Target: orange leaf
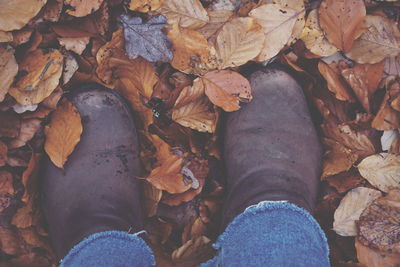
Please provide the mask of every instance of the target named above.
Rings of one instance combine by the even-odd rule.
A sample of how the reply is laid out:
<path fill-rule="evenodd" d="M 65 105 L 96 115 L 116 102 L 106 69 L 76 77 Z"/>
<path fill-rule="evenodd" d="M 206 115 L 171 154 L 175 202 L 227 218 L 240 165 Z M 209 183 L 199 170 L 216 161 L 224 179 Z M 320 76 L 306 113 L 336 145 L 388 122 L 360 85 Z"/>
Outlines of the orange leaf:
<path fill-rule="evenodd" d="M 45 127 L 45 131 L 46 139 L 44 147 L 46 152 L 51 160 L 57 167 L 62 168 L 67 160 L 68 156 L 72 153 L 75 147 L 80 140 L 83 129 L 80 116 L 78 112 L 71 102 L 63 98 L 59 107 L 52 115 L 50 124 Z"/>

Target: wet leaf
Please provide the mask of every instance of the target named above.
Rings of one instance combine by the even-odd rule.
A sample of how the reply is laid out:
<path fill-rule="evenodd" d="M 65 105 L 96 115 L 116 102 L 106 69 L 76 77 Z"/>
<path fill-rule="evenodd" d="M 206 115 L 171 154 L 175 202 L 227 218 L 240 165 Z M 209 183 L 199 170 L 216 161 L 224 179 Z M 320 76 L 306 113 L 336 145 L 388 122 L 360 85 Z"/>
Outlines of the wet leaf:
<path fill-rule="evenodd" d="M 131 0 L 129 5 L 129 9 L 134 11 L 143 12 L 147 12 L 156 10 L 161 6 L 164 1 L 165 0 Z"/>
<path fill-rule="evenodd" d="M 342 236 L 357 236 L 357 231 L 356 222 L 359 218 L 364 209 L 370 205 L 375 199 L 379 198 L 382 194 L 377 190 L 372 189 L 363 187 L 358 187 L 348 192 L 344 198 L 341 201 L 339 206 L 336 210 L 334 214 L 333 230 L 338 234 Z"/>
<path fill-rule="evenodd" d="M 0 102 L 2 102 L 10 87 L 13 82 L 16 75 L 18 71 L 18 65 L 15 59 L 14 54 L 14 50 L 10 46 L 6 46 L 0 45 L 0 63 L 1 61 L 0 70 Z"/>
<path fill-rule="evenodd" d="M 233 71 L 227 70 L 223 70 L 219 71 L 215 71 L 209 72 L 200 79 L 204 85 L 205 93 L 213 104 L 220 107 L 228 112 L 237 110 L 240 108 L 239 101 L 244 102 L 250 102 L 252 98 L 251 92 L 251 88 L 250 84 L 247 79 L 238 73 Z"/>
<path fill-rule="evenodd" d="M 9 94 L 13 96 L 21 105 L 32 105 L 40 103 L 44 99 L 49 96 L 59 83 L 59 80 L 61 76 L 63 67 L 63 55 L 57 50 L 51 50 L 47 52 L 39 49 L 28 54 L 19 65 L 19 73 L 24 74 L 23 76 L 16 81 L 15 86 L 12 86 L 9 90 Z"/>
<path fill-rule="evenodd" d="M 392 188 L 400 188 L 400 155 L 396 155 L 387 153 L 382 153 L 370 156 L 362 160 L 358 166 L 357 166 L 361 175 L 366 179 L 374 186 L 380 190 L 384 192 L 388 192 Z"/>
<path fill-rule="evenodd" d="M 1 5 L 0 14 L 0 30 L 5 31 L 17 30 L 22 28 L 24 26 L 40 11 L 42 7 L 46 4 L 47 0 L 3 0 L 0 4 Z"/>
<path fill-rule="evenodd" d="M 216 44 L 215 43 L 218 62 L 218 69 L 224 69 L 230 67 L 236 67 L 244 64 L 256 57 L 260 53 L 263 46 L 265 37 L 261 27 L 257 24 L 256 24 L 252 18 L 247 17 L 245 18 L 236 18 L 225 24 L 217 35 Z"/>
<path fill-rule="evenodd" d="M 79 55 L 84 51 L 88 43 L 89 43 L 90 37 L 80 37 L 76 38 L 58 38 L 60 45 L 64 46 L 65 48 L 66 49 L 74 52 Z"/>
<path fill-rule="evenodd" d="M 179 24 L 179 26 L 186 28 L 195 29 L 199 28 L 203 26 L 209 22 L 209 18 L 207 12 L 203 7 L 199 0 L 164 0 L 164 3 L 158 11 L 159 12 L 167 17 L 169 24 Z"/>
<path fill-rule="evenodd" d="M 318 10 L 319 14 L 319 22 L 321 27 L 327 35 L 327 40 L 341 50 L 348 53 L 352 47 L 354 42 L 365 30 L 364 20 L 366 16 L 366 9 L 364 3 L 364 1 L 360 0 L 349 1 L 343 0 L 323 0 Z"/>
<path fill-rule="evenodd" d="M 71 154 L 78 143 L 83 130 L 80 115 L 72 103 L 65 99 L 63 99 L 57 110 L 52 115 L 50 124 L 45 127 L 45 131 L 46 139 L 44 148 L 51 161 L 58 167 L 62 169 L 69 156 Z"/>
<path fill-rule="evenodd" d="M 76 0 L 64 0 L 64 3 L 71 7 L 65 12 L 73 16 L 78 17 L 82 17 L 90 14 L 94 12 L 99 9 L 103 1 L 104 0 L 92 0 L 88 1 Z"/>
<path fill-rule="evenodd" d="M 396 24 L 392 21 L 383 17 L 379 16 L 367 15 L 365 19 L 367 30 L 355 41 L 351 50 L 345 55 L 348 57 L 357 62 L 362 64 L 366 63 L 373 64 L 377 63 L 389 56 L 396 56 L 399 54 L 400 50 L 399 42 L 400 34 Z"/>
<path fill-rule="evenodd" d="M 120 15 L 120 20 L 124 28 L 125 44 L 125 48 L 129 58 L 133 59 L 139 56 L 141 56 L 151 62 L 161 61 L 166 62 L 170 61 L 173 57 L 172 53 L 169 49 L 170 44 L 162 31 L 167 21 L 165 17 L 161 15 L 153 17 L 148 22 L 143 23 L 141 17 L 130 17 L 126 14 Z"/>

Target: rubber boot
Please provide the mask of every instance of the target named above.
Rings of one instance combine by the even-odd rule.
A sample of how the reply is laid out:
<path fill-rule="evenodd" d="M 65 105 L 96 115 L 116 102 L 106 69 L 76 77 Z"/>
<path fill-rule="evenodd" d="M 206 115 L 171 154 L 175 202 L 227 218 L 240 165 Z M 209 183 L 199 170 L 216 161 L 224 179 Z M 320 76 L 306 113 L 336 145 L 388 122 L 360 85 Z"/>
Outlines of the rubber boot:
<path fill-rule="evenodd" d="M 44 159 L 41 165 L 42 191 L 42 206 L 47 223 L 50 237 L 57 255 L 60 259 L 64 257 L 72 247 L 90 235 L 99 232 L 114 230 L 136 232 L 142 230 L 143 226 L 139 196 L 139 188 L 140 164 L 138 156 L 138 144 L 135 126 L 130 108 L 119 95 L 113 91 L 105 89 L 98 85 L 91 85 L 73 91 L 68 97 L 80 113 L 83 125 L 83 131 L 80 141 L 62 169 L 57 168 L 48 158 Z"/>
<path fill-rule="evenodd" d="M 253 91 L 253 100 L 249 103 L 242 106 L 240 110 L 228 114 L 225 131 L 224 154 L 227 171 L 227 196 L 221 222 L 224 227 L 246 208 L 265 200 L 276 201 L 286 200 L 311 212 L 315 205 L 318 188 L 321 165 L 322 150 L 316 133 L 302 89 L 298 83 L 286 72 L 278 68 L 265 68 L 250 75 L 250 81 Z"/>

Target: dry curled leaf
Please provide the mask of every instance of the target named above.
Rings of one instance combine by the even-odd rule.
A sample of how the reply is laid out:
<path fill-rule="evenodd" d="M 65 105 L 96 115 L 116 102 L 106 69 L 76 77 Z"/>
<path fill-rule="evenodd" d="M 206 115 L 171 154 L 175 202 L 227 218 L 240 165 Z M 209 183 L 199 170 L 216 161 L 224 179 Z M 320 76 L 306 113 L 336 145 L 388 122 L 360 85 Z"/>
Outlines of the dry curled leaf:
<path fill-rule="evenodd" d="M 383 17 L 379 16 L 367 15 L 365 19 L 367 30 L 355 41 L 351 50 L 345 55 L 348 57 L 357 62 L 362 64 L 366 63 L 373 64 L 377 63 L 389 56 L 397 56 L 400 51 L 399 41 L 400 33 L 395 22 Z"/>
<path fill-rule="evenodd" d="M 391 154 L 387 153 L 382 153 L 373 155 L 363 159 L 357 167 L 361 175 L 366 179 L 374 186 L 384 192 L 388 192 L 392 188 L 400 188 L 400 155 Z"/>
<path fill-rule="evenodd" d="M 18 71 L 18 65 L 15 59 L 14 54 L 14 50 L 10 46 L 6 46 L 0 45 L 0 63 L 1 61 L 0 68 L 0 102 L 2 102 L 10 87 L 13 82 L 16 75 Z"/>
<path fill-rule="evenodd" d="M 340 50 L 347 52 L 352 48 L 354 40 L 356 40 L 365 30 L 364 20 L 366 16 L 366 9 L 363 0 L 354 0 L 350 1 L 344 0 L 323 0 L 318 10 L 319 14 L 319 22 L 321 27 L 327 35 L 327 39 Z"/>
<path fill-rule="evenodd" d="M 374 249 L 377 249 L 381 251 L 396 254 L 400 254 L 400 189 L 396 189 L 388 192 L 387 196 L 382 197 L 377 199 L 363 211 L 357 224 L 359 231 L 357 239 L 364 245 Z"/>
<path fill-rule="evenodd" d="M 329 42 L 326 37 L 319 24 L 318 13 L 317 9 L 313 9 L 309 14 L 306 21 L 305 26 L 300 37 L 303 41 L 305 45 L 313 54 L 324 57 L 330 56 L 337 52 L 338 49 Z"/>
<path fill-rule="evenodd" d="M 357 231 L 356 222 L 359 218 L 364 209 L 370 205 L 371 202 L 383 195 L 378 190 L 362 187 L 358 187 L 348 192 L 344 198 L 341 201 L 339 206 L 336 210 L 334 214 L 333 230 L 338 234 L 342 236 L 357 236 Z"/>
<path fill-rule="evenodd" d="M 159 10 L 157 11 L 164 15 L 168 18 L 168 24 L 179 24 L 180 27 L 195 29 L 199 28 L 203 26 L 209 22 L 209 17 L 206 11 L 199 0 L 164 0 L 164 2 Z"/>
<path fill-rule="evenodd" d="M 78 17 L 83 17 L 92 13 L 99 9 L 101 5 L 103 2 L 103 0 L 91 0 L 87 1 L 77 0 L 64 0 L 65 4 L 70 7 L 66 12 L 67 13 L 73 16 Z"/>
<path fill-rule="evenodd" d="M 239 101 L 246 102 L 250 102 L 252 98 L 251 91 L 251 87 L 249 81 L 244 77 L 238 73 L 230 70 L 222 70 L 220 71 L 215 71 L 209 72 L 202 77 L 201 76 L 201 80 L 204 85 L 205 93 L 213 104 L 220 107 L 228 112 L 237 110 L 240 108 Z"/>
<path fill-rule="evenodd" d="M 51 161 L 58 167 L 62 169 L 69 156 L 71 154 L 78 143 L 83 130 L 81 118 L 77 110 L 70 101 L 63 99 L 57 109 L 52 115 L 50 124 L 45 127 L 45 131 L 46 139 L 44 148 Z"/>
<path fill-rule="evenodd" d="M 217 54 L 218 66 L 219 69 L 224 69 L 230 67 L 236 67 L 244 64 L 256 57 L 260 53 L 264 43 L 265 37 L 261 27 L 257 24 L 255 22 L 252 18 L 247 17 L 245 18 L 234 18 L 223 26 L 217 36 L 215 45 Z"/>
<path fill-rule="evenodd" d="M 378 130 L 389 130 L 396 129 L 400 128 L 400 112 L 397 111 L 392 108 L 390 101 L 391 89 L 389 89 L 386 93 L 382 102 L 379 110 L 372 122 L 372 127 Z"/>
<path fill-rule="evenodd" d="M 57 50 L 44 51 L 39 49 L 28 54 L 19 65 L 19 71 L 22 75 L 9 90 L 9 94 L 13 96 L 21 105 L 32 105 L 40 103 L 44 99 L 49 96 L 58 85 L 62 73 L 63 65 L 63 55 Z"/>
<path fill-rule="evenodd" d="M 46 4 L 47 0 L 1 0 L 0 3 L 1 8 L 0 9 L 0 30 L 5 31 L 17 30 L 22 28 L 24 26 L 35 16 L 36 16 L 43 6 Z"/>

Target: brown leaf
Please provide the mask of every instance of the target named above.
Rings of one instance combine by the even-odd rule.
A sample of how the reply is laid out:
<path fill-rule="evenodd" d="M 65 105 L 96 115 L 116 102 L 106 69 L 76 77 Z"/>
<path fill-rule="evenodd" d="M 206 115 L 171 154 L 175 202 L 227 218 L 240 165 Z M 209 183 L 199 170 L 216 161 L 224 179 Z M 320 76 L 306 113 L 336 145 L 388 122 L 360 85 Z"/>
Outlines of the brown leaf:
<path fill-rule="evenodd" d="M 32 105 L 37 104 L 50 95 L 59 83 L 59 78 L 61 77 L 63 65 L 63 55 L 57 50 L 51 50 L 47 52 L 39 49 L 28 54 L 19 65 L 19 73 L 24 75 L 18 79 L 14 86 L 9 89 L 9 94 L 13 96 L 21 105 Z"/>
<path fill-rule="evenodd" d="M 209 100 L 205 93 L 203 82 L 199 78 L 194 81 L 193 86 L 188 86 L 183 89 L 175 103 L 175 105 L 172 111 L 172 119 L 183 126 L 191 128 L 197 130 L 201 132 L 207 132 L 211 133 L 215 132 L 217 121 L 217 116 L 215 112 L 212 104 Z"/>
<path fill-rule="evenodd" d="M 185 184 L 184 178 L 181 172 L 182 169 L 183 159 L 181 156 L 173 155 L 167 159 L 163 162 L 162 162 L 160 166 L 153 169 L 147 178 L 147 181 L 160 190 L 164 190 L 172 194 L 181 193 L 185 192 L 191 187 L 190 183 Z"/>
<path fill-rule="evenodd" d="M 32 156 L 28 164 L 28 165 L 27 169 L 23 172 L 22 177 L 22 183 L 24 187 L 24 193 L 22 197 L 21 196 L 21 201 L 25 202 L 26 204 L 30 199 L 34 192 L 33 187 L 34 186 L 38 184 L 38 181 L 34 178 L 37 178 L 39 171 L 39 165 L 42 154 L 38 153 L 32 153 Z"/>
<path fill-rule="evenodd" d="M 201 237 L 187 241 L 184 245 L 172 252 L 172 258 L 175 266 L 197 266 L 201 263 L 206 261 L 210 259 L 214 256 L 214 250 L 211 245 L 211 240 L 204 236 L 199 236 Z"/>
<path fill-rule="evenodd" d="M 50 124 L 45 127 L 45 131 L 46 139 L 44 147 L 45 150 L 51 160 L 57 167 L 62 168 L 67 160 L 68 156 L 72 153 L 75 147 L 78 143 L 83 130 L 82 125 L 81 118 L 78 112 L 71 102 L 65 99 L 63 99 L 57 110 L 52 115 Z"/>
<path fill-rule="evenodd" d="M 152 184 L 148 183 L 143 183 L 142 190 L 143 190 L 143 194 L 141 194 L 142 198 L 142 201 L 143 211 L 146 217 L 151 217 L 156 215 L 159 201 L 160 202 L 162 195 L 162 191 L 153 186 Z"/>
<path fill-rule="evenodd" d="M 27 266 L 32 267 L 36 267 L 51 266 L 51 263 L 50 263 L 48 258 L 43 255 L 43 253 L 31 252 L 30 253 L 24 254 L 18 257 L 14 258 L 9 261 L 12 266 L 15 267 L 23 267 Z"/>
<path fill-rule="evenodd" d="M 83 54 L 82 53 L 85 49 L 88 43 L 89 43 L 90 37 L 79 37 L 77 38 L 58 38 L 60 45 L 65 47 L 65 49 L 72 51 L 79 55 Z"/>
<path fill-rule="evenodd" d="M 1 43 L 5 42 L 3 43 L 12 42 L 13 40 L 13 36 L 11 32 L 1 31 L 0 29 L 0 43 Z"/>
<path fill-rule="evenodd" d="M 21 121 L 19 117 L 16 113 L 12 112 L 0 112 L 0 122 L 1 120 L 0 129 L 0 137 L 3 137 L 16 138 L 19 134 L 20 129 L 21 125 Z"/>
<path fill-rule="evenodd" d="M 327 177 L 326 180 L 330 186 L 334 187 L 339 193 L 344 193 L 356 187 L 360 186 L 364 183 L 365 179 L 364 180 L 357 170 L 351 169 L 347 171 L 334 175 Z"/>
<path fill-rule="evenodd" d="M 400 254 L 388 252 L 385 252 L 374 249 L 368 248 L 370 247 L 365 246 L 356 239 L 355 246 L 357 253 L 357 259 L 363 266 L 368 267 L 383 267 L 381 266 L 390 267 L 398 267 L 400 264 Z"/>
<path fill-rule="evenodd" d="M 177 24 L 173 24 L 170 31 L 168 33 L 168 37 L 172 44 L 173 60 L 172 58 L 171 65 L 175 68 L 186 73 L 202 74 L 206 73 L 208 69 L 207 65 L 210 60 L 210 47 L 205 37 L 196 31 L 189 29 L 182 28 Z"/>
<path fill-rule="evenodd" d="M 6 144 L 1 141 L 0 142 L 0 167 L 5 165 L 8 159 L 8 155 L 7 154 L 8 152 L 8 148 Z"/>
<path fill-rule="evenodd" d="M 63 6 L 63 0 L 48 0 L 48 1 L 44 8 L 43 9 L 43 18 L 47 21 L 53 22 L 57 22 L 59 20 Z"/>
<path fill-rule="evenodd" d="M 26 228 L 36 224 L 38 219 L 36 214 L 33 209 L 33 205 L 32 201 L 27 203 L 21 208 L 19 208 L 13 217 L 11 223 L 17 227 L 18 228 Z"/>
<path fill-rule="evenodd" d="M 389 56 L 397 56 L 400 51 L 399 41 L 400 33 L 395 22 L 380 16 L 367 15 L 365 19 L 367 30 L 355 41 L 351 50 L 345 55 L 348 57 L 357 62 L 362 64 L 366 63 L 373 64 L 377 63 Z"/>
<path fill-rule="evenodd" d="M 209 72 L 201 78 L 202 83 L 203 82 L 206 94 L 212 103 L 228 112 L 233 111 L 240 109 L 239 101 L 246 102 L 250 102 L 252 98 L 251 92 L 251 88 L 250 84 L 247 79 L 238 73 L 230 70 L 222 70 L 220 71 L 215 71 Z"/>
<path fill-rule="evenodd" d="M 2 102 L 10 87 L 13 82 L 16 75 L 18 71 L 18 65 L 15 59 L 14 54 L 14 50 L 10 46 L 6 46 L 0 45 L 0 63 L 1 61 L 0 70 L 0 102 Z"/>
<path fill-rule="evenodd" d="M 9 148 L 17 148 L 23 146 L 29 141 L 31 140 L 41 127 L 41 120 L 32 118 L 34 119 L 26 119 L 21 121 L 21 126 L 20 131 L 18 137 L 12 140 L 8 143 Z"/>
<path fill-rule="evenodd" d="M 15 191 L 14 192 L 13 181 L 13 177 L 11 173 L 7 171 L 3 170 L 0 170 L 0 195 L 4 195 L 6 194 L 13 195 Z"/>
<path fill-rule="evenodd" d="M 94 12 L 99 9 L 103 1 L 104 0 L 92 0 L 88 1 L 76 0 L 64 0 L 65 4 L 70 6 L 70 8 L 65 12 L 73 16 L 78 17 L 82 17 L 90 14 Z"/>
<path fill-rule="evenodd" d="M 18 255 L 21 251 L 21 245 L 22 245 L 18 238 L 17 234 L 12 230 L 9 228 L 4 227 L 0 226 L 0 247 L 3 252 L 10 255 Z"/>
<path fill-rule="evenodd" d="M 62 96 L 64 92 L 61 87 L 57 87 L 51 94 L 51 95 L 44 99 L 41 103 L 41 105 L 45 106 L 45 107 L 53 110 L 57 108 L 58 103 Z"/>
<path fill-rule="evenodd" d="M 1 5 L 0 14 L 0 30 L 5 31 L 17 30 L 22 28 L 24 26 L 35 16 L 36 16 L 41 9 L 45 4 L 48 0 L 39 0 L 35 1 L 25 0 L 9 0 L 7 1 L 2 1 Z"/>
<path fill-rule="evenodd" d="M 202 221 L 200 217 L 195 218 L 194 216 L 191 221 L 185 227 L 182 233 L 182 243 L 184 244 L 190 240 L 195 239 L 206 234 L 207 228 L 205 224 Z"/>
<path fill-rule="evenodd" d="M 352 48 L 354 40 L 356 40 L 365 30 L 365 25 L 364 20 L 366 16 L 366 9 L 364 3 L 364 1 L 360 0 L 349 1 L 343 0 L 323 0 L 318 10 L 319 14 L 319 22 L 321 27 L 327 35 L 327 39 L 340 50 L 347 52 Z"/>
<path fill-rule="evenodd" d="M 352 87 L 353 91 L 365 110 L 368 112 L 371 112 L 371 103 L 370 105 L 371 98 L 377 89 L 379 83 L 382 78 L 384 65 L 384 61 L 376 64 L 357 64 L 352 68 L 348 68 L 341 71 L 342 75 L 346 80 L 351 87 Z"/>
<path fill-rule="evenodd" d="M 357 224 L 359 231 L 358 240 L 364 245 L 373 249 L 377 249 L 384 252 L 395 253 L 400 253 L 400 189 L 390 190 L 387 196 L 379 198 L 372 203 L 361 215 Z"/>
<path fill-rule="evenodd" d="M 145 13 L 156 10 L 161 6 L 164 1 L 165 0 L 131 0 L 129 5 L 129 9 L 133 11 L 136 11 Z"/>
<path fill-rule="evenodd" d="M 209 22 L 205 25 L 199 29 L 197 31 L 203 35 L 206 39 L 211 39 L 215 38 L 218 33 L 226 23 L 230 20 L 233 15 L 233 12 L 229 10 L 208 10 L 209 20 Z"/>
<path fill-rule="evenodd" d="M 391 107 L 391 103 L 389 102 L 390 96 L 392 90 L 396 90 L 398 88 L 390 88 L 386 93 L 379 110 L 372 122 L 372 127 L 378 130 L 389 130 L 396 129 L 400 128 L 400 112 L 399 112 L 395 110 Z"/>

